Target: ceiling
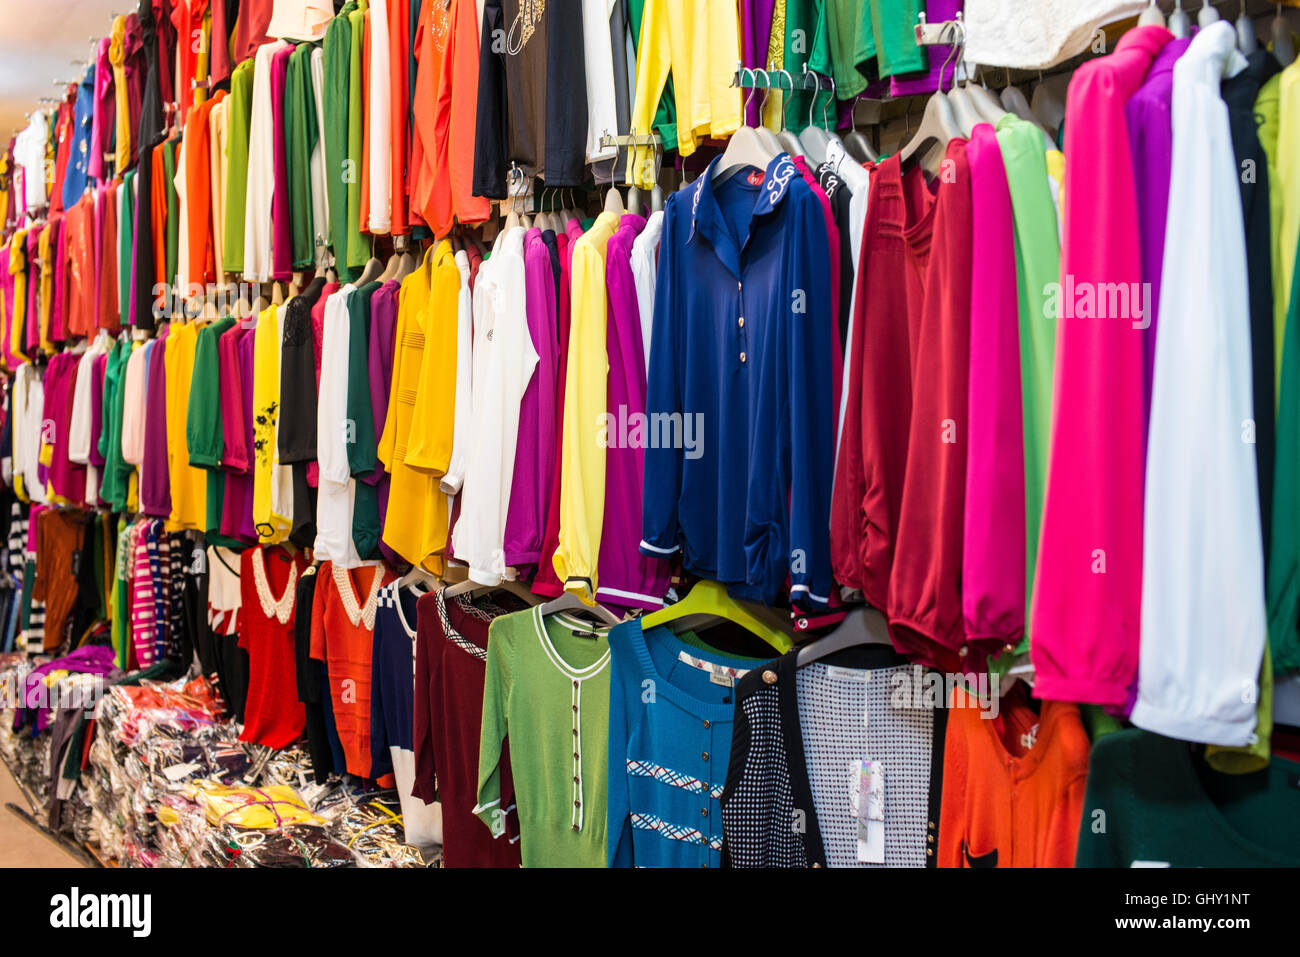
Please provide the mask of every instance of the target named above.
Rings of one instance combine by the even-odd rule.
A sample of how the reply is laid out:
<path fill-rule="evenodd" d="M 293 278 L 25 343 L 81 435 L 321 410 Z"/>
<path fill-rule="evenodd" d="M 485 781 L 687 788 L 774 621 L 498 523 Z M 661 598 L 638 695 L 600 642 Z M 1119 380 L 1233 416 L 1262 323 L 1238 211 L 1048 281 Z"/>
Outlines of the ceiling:
<path fill-rule="evenodd" d="M 88 60 L 91 53 L 90 37 L 100 38 L 109 34 L 114 14 L 130 12 L 137 5 L 131 0 L 0 0 L 0 134 L 4 139 L 25 125 L 27 114 L 40 105 L 39 98 L 46 96 L 61 97 L 63 93 L 52 81 L 79 79 L 86 67 L 73 65 L 73 60 Z"/>

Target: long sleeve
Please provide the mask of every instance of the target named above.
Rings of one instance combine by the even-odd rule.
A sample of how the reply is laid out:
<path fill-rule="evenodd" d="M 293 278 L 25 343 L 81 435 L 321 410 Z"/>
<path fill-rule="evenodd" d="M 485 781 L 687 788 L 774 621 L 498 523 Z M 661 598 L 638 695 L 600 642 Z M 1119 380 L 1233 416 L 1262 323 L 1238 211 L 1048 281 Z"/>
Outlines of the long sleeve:
<path fill-rule="evenodd" d="M 468 257 L 462 252 L 455 257 L 461 278 L 459 291 L 456 301 L 456 343 L 455 358 L 456 380 L 452 445 L 449 463 L 440 484 L 441 490 L 451 496 L 459 492 L 464 478 L 470 445 L 470 428 L 472 412 L 472 363 L 473 317 L 472 298 L 468 280 L 469 274 Z"/>
<path fill-rule="evenodd" d="M 1085 63 L 1074 75 L 1067 100 L 1066 128 L 1091 131 L 1089 137 L 1071 137 L 1067 142 L 1062 276 L 1075 293 L 1064 290 L 1058 327 L 1052 439 L 1030 629 L 1037 697 L 1121 707 L 1129 700 L 1138 665 L 1143 537 L 1142 318 L 1132 307 L 1133 293 L 1141 294 L 1141 267 L 1137 225 L 1136 192 L 1123 106 L 1171 35 L 1154 25 L 1127 32 L 1111 55 Z M 1097 317 L 1095 307 L 1100 297 L 1105 316 Z"/>
<path fill-rule="evenodd" d="M 508 733 L 508 721 L 512 674 L 513 647 L 508 630 L 500 627 L 499 620 L 491 625 L 488 644 L 478 765 L 478 780 L 475 813 L 491 831 L 494 837 L 500 837 L 506 830 L 506 808 L 502 807 L 502 788 L 501 773 L 502 747 Z"/>
<path fill-rule="evenodd" d="M 609 772 L 606 819 L 607 858 L 609 867 L 634 867 L 630 801 L 626 768 L 628 749 L 628 707 L 627 696 L 629 692 L 639 693 L 640 686 L 635 679 L 640 673 L 636 665 L 635 653 L 623 636 L 610 635 L 611 659 L 609 714 Z"/>
<path fill-rule="evenodd" d="M 1253 378 L 1245 235 L 1227 111 L 1219 92 L 1226 65 L 1240 60 L 1231 23 L 1220 22 L 1202 30 L 1174 69 L 1174 146 L 1170 190 L 1173 197 L 1197 196 L 1197 203 L 1173 202 L 1168 215 L 1161 304 L 1164 332 L 1158 339 L 1147 458 L 1138 697 L 1130 718 L 1135 725 L 1170 737 L 1225 746 L 1249 745 L 1255 729 L 1257 680 L 1266 637 L 1263 555 L 1254 446 L 1242 440 L 1243 423 L 1252 420 Z"/>
<path fill-rule="evenodd" d="M 598 222 L 574 247 L 572 265 L 572 305 L 570 343 L 565 388 L 563 428 L 559 542 L 554 558 L 554 570 L 567 589 L 592 605 L 598 585 L 597 567 L 604 515 L 606 447 L 609 438 L 602 425 L 606 411 L 609 364 L 607 348 L 607 299 L 603 254 L 612 230 L 611 217 L 601 216 L 605 223 Z"/>
<path fill-rule="evenodd" d="M 425 311 L 424 346 L 410 438 L 405 461 L 409 466 L 430 470 L 437 475 L 444 475 L 450 467 L 454 437 L 454 420 L 456 396 L 459 390 L 457 359 L 461 275 L 449 245 L 444 241 L 436 256 L 429 294 L 429 308 Z"/>
<path fill-rule="evenodd" d="M 350 476 L 347 454 L 345 427 L 347 395 L 346 385 L 349 348 L 349 335 L 347 301 L 351 292 L 351 286 L 333 296 L 327 303 L 323 332 L 321 389 L 318 407 L 318 430 L 317 445 L 321 481 L 338 485 L 346 483 Z"/>
<path fill-rule="evenodd" d="M 647 385 L 646 418 L 652 431 L 658 422 L 666 422 L 683 415 L 682 348 L 681 314 L 676 301 L 677 253 L 673 245 L 674 221 L 679 213 L 674 202 L 666 212 L 660 248 L 654 300 L 654 314 Z M 684 450 L 678 443 L 649 442 L 645 452 L 641 552 L 667 559 L 680 549 L 678 513 Z"/>
<path fill-rule="evenodd" d="M 829 541 L 829 519 L 834 450 L 834 403 L 838 401 L 823 372 L 833 352 L 829 267 L 825 255 L 825 223 L 820 206 L 803 181 L 792 185 L 787 202 L 796 204 L 789 221 L 792 232 L 785 276 L 776 294 L 779 301 L 791 304 L 789 309 L 777 309 L 764 335 L 770 339 L 759 352 L 768 359 L 761 370 L 751 438 L 755 467 L 750 470 L 746 507 L 745 550 L 748 582 L 762 585 L 769 599 L 789 576 L 792 599 L 827 604 L 832 587 Z"/>
<path fill-rule="evenodd" d="M 1017 280 L 1011 196 L 997 138 L 989 125 L 976 125 L 968 151 L 972 181 L 972 234 L 982 239 L 972 246 L 968 405 L 969 418 L 961 576 L 964 631 L 970 642 L 1016 643 L 1025 631 L 1025 491 Z"/>
<path fill-rule="evenodd" d="M 634 101 L 630 121 L 630 131 L 633 135 L 645 136 L 650 134 L 662 91 L 668 79 L 671 65 L 671 55 L 667 17 L 667 0 L 646 0 L 642 15 L 640 39 L 637 45 L 637 70 Z M 627 169 L 627 183 L 647 188 L 654 186 L 654 151 L 643 148 L 633 148 L 630 153 Z M 682 121 L 677 128 L 680 132 L 677 144 L 662 144 L 665 150 L 682 146 L 684 136 L 688 142 L 692 135 L 690 116 L 678 116 Z M 693 150 L 688 148 L 681 155 L 686 155 Z"/>

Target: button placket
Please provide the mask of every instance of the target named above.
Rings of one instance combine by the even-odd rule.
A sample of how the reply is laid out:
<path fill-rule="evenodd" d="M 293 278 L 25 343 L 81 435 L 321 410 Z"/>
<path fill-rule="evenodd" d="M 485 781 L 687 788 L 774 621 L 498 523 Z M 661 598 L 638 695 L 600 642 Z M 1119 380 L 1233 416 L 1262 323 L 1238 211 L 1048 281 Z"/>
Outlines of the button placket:
<path fill-rule="evenodd" d="M 737 324 L 737 337 L 739 350 L 738 354 L 739 362 L 743 365 L 747 364 L 747 336 L 745 330 L 746 323 L 745 316 L 745 309 L 743 297 L 743 282 L 738 281 Z"/>
<path fill-rule="evenodd" d="M 571 698 L 572 734 L 574 742 L 573 761 L 573 779 L 571 817 L 571 826 L 574 831 L 580 831 L 583 823 L 581 802 L 582 792 L 581 769 L 580 701 L 581 693 L 581 681 L 572 679 Z"/>

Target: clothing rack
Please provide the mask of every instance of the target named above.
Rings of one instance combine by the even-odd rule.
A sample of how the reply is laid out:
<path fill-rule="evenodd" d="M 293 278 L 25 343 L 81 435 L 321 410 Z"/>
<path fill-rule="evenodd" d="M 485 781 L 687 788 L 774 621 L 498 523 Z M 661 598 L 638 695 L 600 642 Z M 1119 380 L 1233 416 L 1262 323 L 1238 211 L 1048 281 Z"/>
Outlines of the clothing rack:
<path fill-rule="evenodd" d="M 805 62 L 803 72 L 797 77 L 788 70 L 766 70 L 759 68 L 740 67 L 733 76 L 731 86 L 746 89 L 774 89 L 792 92 L 799 90 L 818 90 L 829 91 L 834 89 L 834 79 L 809 70 Z M 783 76 L 789 78 L 791 86 L 787 87 L 782 81 Z"/>

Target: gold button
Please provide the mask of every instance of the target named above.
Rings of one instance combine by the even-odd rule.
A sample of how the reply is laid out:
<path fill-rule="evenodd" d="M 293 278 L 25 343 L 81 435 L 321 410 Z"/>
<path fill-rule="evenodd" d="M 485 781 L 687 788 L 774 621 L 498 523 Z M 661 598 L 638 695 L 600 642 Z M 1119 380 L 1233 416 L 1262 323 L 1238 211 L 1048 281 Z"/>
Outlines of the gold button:
<path fill-rule="evenodd" d="M 706 761 L 706 763 L 709 759 L 709 754 L 707 751 L 702 753 L 702 760 Z"/>
<path fill-rule="evenodd" d="M 927 842 L 932 844 L 936 841 L 934 835 L 928 835 L 927 838 Z"/>
<path fill-rule="evenodd" d="M 933 852 L 934 853 L 932 848 L 927 848 L 926 851 L 927 856 L 933 856 Z"/>
<path fill-rule="evenodd" d="M 701 813 L 703 817 L 707 817 L 708 815 L 708 809 L 706 808 L 702 808 Z"/>
<path fill-rule="evenodd" d="M 745 321 L 743 316 L 738 318 L 738 326 L 743 329 Z"/>
<path fill-rule="evenodd" d="M 774 671 L 769 669 L 764 671 L 762 674 L 762 680 L 768 684 L 775 684 L 778 680 L 777 675 Z"/>
<path fill-rule="evenodd" d="M 813 868 L 818 869 L 822 867 L 821 863 L 815 862 L 812 865 Z"/>
<path fill-rule="evenodd" d="M 966 657 L 968 654 L 968 646 L 963 646 L 959 649 L 958 653 L 960 657 Z"/>
<path fill-rule="evenodd" d="M 936 826 L 934 822 L 929 820 L 928 824 L 928 828 L 931 830 L 935 830 Z"/>
<path fill-rule="evenodd" d="M 739 360 L 743 365 L 747 361 L 745 352 L 741 352 L 739 356 Z"/>
<path fill-rule="evenodd" d="M 1009 653 L 1015 651 L 1015 645 L 1008 643 L 1004 645 L 1004 652 Z"/>

